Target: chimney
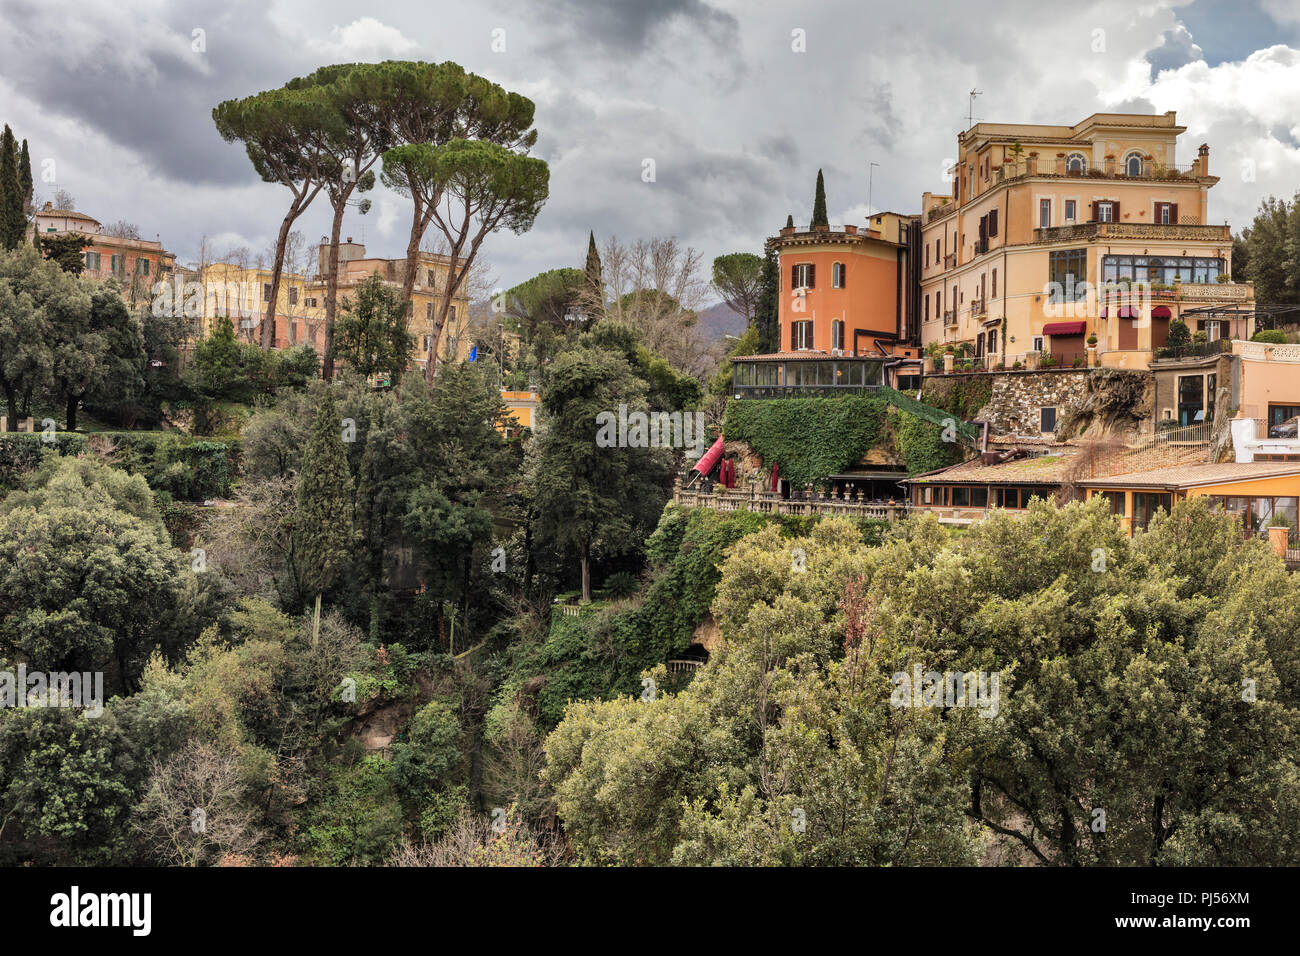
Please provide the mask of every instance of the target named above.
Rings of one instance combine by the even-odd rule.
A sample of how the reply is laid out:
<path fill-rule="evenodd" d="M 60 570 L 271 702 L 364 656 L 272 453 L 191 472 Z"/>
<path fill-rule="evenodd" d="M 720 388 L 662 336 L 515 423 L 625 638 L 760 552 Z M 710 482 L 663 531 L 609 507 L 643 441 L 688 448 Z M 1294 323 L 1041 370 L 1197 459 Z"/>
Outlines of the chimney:
<path fill-rule="evenodd" d="M 1199 174 L 1202 178 L 1209 176 L 1208 162 L 1209 150 L 1208 144 L 1202 143 L 1198 149 Z"/>

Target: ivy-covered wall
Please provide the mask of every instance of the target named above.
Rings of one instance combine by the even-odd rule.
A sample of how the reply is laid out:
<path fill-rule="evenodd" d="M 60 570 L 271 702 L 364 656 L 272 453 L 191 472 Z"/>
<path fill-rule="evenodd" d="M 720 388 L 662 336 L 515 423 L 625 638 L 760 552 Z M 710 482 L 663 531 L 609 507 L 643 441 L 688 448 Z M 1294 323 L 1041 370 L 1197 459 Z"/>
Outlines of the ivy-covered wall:
<path fill-rule="evenodd" d="M 761 456 L 766 468 L 774 461 L 778 463 L 781 477 L 788 479 L 795 488 L 817 483 L 852 466 L 872 447 L 888 439 L 886 424 L 889 406 L 882 399 L 864 396 L 846 396 L 829 398 L 754 400 L 729 401 L 722 431 L 728 440 L 744 441 Z"/>

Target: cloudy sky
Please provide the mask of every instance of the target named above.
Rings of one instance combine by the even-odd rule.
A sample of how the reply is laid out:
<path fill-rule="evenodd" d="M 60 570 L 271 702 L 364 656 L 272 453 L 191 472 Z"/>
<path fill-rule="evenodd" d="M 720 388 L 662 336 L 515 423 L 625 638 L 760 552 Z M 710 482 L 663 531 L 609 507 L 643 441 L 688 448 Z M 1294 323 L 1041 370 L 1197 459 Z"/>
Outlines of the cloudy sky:
<path fill-rule="evenodd" d="M 0 118 L 30 142 L 39 193 L 47 200 L 60 187 L 100 221 L 128 220 L 190 262 L 204 239 L 218 252 L 243 245 L 255 253 L 271 247 L 289 192 L 256 179 L 241 147 L 222 142 L 209 116 L 215 103 L 279 85 L 326 63 L 400 58 L 454 61 L 536 101 L 537 154 L 552 168 L 550 198 L 530 234 L 497 234 L 483 247 L 504 287 L 551 267 L 582 265 L 589 228 L 601 239 L 675 235 L 707 256 L 758 248 L 789 214 L 808 221 L 816 170 L 824 167 L 831 222 L 860 222 L 867 213 L 869 164 L 874 208 L 915 212 L 923 190 L 941 190 L 975 88 L 974 117 L 1003 122 L 1074 123 L 1096 110 L 1175 111 L 1186 127 L 1177 162 L 1191 162 L 1198 143 L 1210 142 L 1212 171 L 1223 178 L 1211 194 L 1211 219 L 1241 227 L 1266 194 L 1293 195 L 1300 187 L 1300 5 L 1293 0 L 1211 0 L 1062 4 L 1015 0 L 980 5 L 974 18 L 948 2 L 853 0 L 473 0 L 467 3 L 316 0 L 0 0 Z M 349 214 L 344 230 L 384 257 L 403 255 L 408 214 L 402 197 L 378 189 L 369 215 Z M 298 226 L 312 244 L 328 231 L 329 208 L 322 197 Z M 644 160 L 654 159 L 655 182 L 643 182 Z"/>

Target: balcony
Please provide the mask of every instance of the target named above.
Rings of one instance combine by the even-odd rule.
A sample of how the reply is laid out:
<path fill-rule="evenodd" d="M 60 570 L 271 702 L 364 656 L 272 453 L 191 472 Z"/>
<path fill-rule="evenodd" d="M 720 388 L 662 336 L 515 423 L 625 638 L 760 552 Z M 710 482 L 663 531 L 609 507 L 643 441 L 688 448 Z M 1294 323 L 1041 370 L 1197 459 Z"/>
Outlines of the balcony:
<path fill-rule="evenodd" d="M 944 204 L 930 210 L 927 215 L 927 224 L 938 220 L 945 217 L 955 211 L 958 205 L 955 202 L 950 200 Z"/>
<path fill-rule="evenodd" d="M 971 301 L 970 311 L 972 319 L 979 318 L 987 314 L 987 301 L 983 298 L 976 298 Z"/>
<path fill-rule="evenodd" d="M 955 267 L 957 263 L 957 257 L 955 253 L 949 253 L 944 256 L 943 263 L 945 269 L 950 269 Z"/>
<path fill-rule="evenodd" d="M 1063 226 L 1041 227 L 1034 229 L 1035 242 L 1085 241 L 1095 239 L 1162 239 L 1231 242 L 1231 231 L 1228 225 L 1138 223 L 1115 222 L 1089 222 Z"/>
<path fill-rule="evenodd" d="M 957 324 L 957 319 L 956 312 L 952 310 L 943 312 L 943 319 L 945 327 L 955 327 Z"/>
<path fill-rule="evenodd" d="M 985 253 L 989 250 L 989 240 L 985 239 L 981 239 L 976 241 L 974 245 L 974 255 L 981 255 Z"/>
<path fill-rule="evenodd" d="M 1007 163 L 995 170 L 993 180 L 996 185 L 1029 177 L 1055 177 L 1075 179 L 1095 179 L 1141 181 L 1196 181 L 1209 177 L 1201 176 L 1199 162 L 1184 165 L 1144 162 L 1140 171 L 1128 173 L 1123 163 L 1115 161 L 1106 161 L 1101 168 L 1092 167 L 1085 172 L 1072 172 L 1067 170 L 1065 157 L 1029 157 L 1014 163 Z"/>

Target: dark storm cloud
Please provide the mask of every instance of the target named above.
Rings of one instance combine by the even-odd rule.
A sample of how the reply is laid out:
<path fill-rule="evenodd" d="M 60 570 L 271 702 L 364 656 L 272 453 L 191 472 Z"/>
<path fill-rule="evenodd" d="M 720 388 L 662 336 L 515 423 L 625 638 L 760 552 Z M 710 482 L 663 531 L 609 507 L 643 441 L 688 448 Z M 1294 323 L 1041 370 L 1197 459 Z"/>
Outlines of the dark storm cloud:
<path fill-rule="evenodd" d="M 135 152 L 162 177 L 190 182 L 227 184 L 248 180 L 249 166 L 241 146 L 224 144 L 214 128 L 210 110 L 222 99 L 242 96 L 282 83 L 291 75 L 311 70 L 303 52 L 285 41 L 266 16 L 265 5 L 247 0 L 198 2 L 185 10 L 161 8 L 152 22 L 141 22 L 124 9 L 118 17 L 101 15 L 89 7 L 85 24 L 68 24 L 66 8 L 53 16 L 49 3 L 13 0 L 6 4 L 8 22 L 22 28 L 0 32 L 0 56 L 5 64 L 5 81 L 50 112 L 72 118 L 115 143 Z M 194 51 L 194 30 L 203 30 L 204 51 Z"/>
<path fill-rule="evenodd" d="M 1176 69 L 1189 63 L 1203 59 L 1201 47 L 1197 45 L 1192 36 L 1185 26 L 1179 24 L 1176 28 L 1164 32 L 1161 36 L 1161 44 L 1146 54 L 1146 60 L 1151 64 L 1153 73 L 1158 73 L 1163 70 Z"/>
<path fill-rule="evenodd" d="M 553 15 L 552 27 L 576 43 L 593 40 L 608 47 L 625 52 L 640 52 L 653 45 L 657 32 L 669 27 L 697 28 L 716 37 L 734 34 L 739 26 L 735 17 L 700 0 L 539 0 L 536 5 L 544 15 L 540 19 L 545 23 Z"/>

